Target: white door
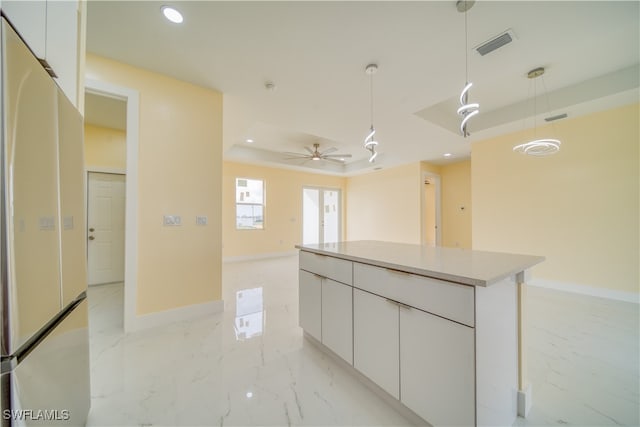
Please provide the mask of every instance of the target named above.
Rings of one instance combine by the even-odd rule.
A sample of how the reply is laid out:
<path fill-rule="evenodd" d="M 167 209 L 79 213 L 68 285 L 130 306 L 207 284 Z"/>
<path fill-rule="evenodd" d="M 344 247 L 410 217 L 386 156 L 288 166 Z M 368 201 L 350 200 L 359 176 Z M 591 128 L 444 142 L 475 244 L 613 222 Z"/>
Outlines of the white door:
<path fill-rule="evenodd" d="M 322 340 L 321 306 L 322 290 L 322 277 L 303 270 L 299 270 L 299 326 L 306 332 L 318 340 Z"/>
<path fill-rule="evenodd" d="M 413 308 L 407 309 L 403 307 L 400 311 L 400 345 L 401 401 L 417 414 L 434 426 L 448 425 L 467 426 L 475 424 L 475 374 L 474 329 Z"/>
<path fill-rule="evenodd" d="M 398 304 L 379 296 L 354 288 L 353 293 L 353 366 L 396 399 L 400 399 L 400 375 L 399 348 L 400 344 L 399 317 L 399 309 Z"/>
<path fill-rule="evenodd" d="M 329 279 L 322 279 L 321 304 L 322 343 L 329 348 L 347 362 L 353 365 L 353 331 L 352 327 L 353 319 L 352 287 Z"/>
<path fill-rule="evenodd" d="M 341 214 L 341 191 L 335 189 L 303 188 L 303 244 L 329 243 L 338 242 L 340 238 Z"/>
<path fill-rule="evenodd" d="M 124 282 L 124 248 L 125 226 L 125 175 L 118 174 L 98 173 L 90 172 L 88 178 L 88 243 L 88 284 L 93 285 L 118 282 Z"/>

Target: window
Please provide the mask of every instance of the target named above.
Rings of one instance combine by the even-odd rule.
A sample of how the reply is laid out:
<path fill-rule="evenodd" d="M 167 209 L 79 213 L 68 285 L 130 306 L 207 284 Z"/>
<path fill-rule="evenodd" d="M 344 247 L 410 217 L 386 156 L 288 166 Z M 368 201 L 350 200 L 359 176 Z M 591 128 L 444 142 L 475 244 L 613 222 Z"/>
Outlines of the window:
<path fill-rule="evenodd" d="M 243 230 L 264 229 L 264 192 L 264 181 L 254 179 L 236 178 L 236 229 Z"/>

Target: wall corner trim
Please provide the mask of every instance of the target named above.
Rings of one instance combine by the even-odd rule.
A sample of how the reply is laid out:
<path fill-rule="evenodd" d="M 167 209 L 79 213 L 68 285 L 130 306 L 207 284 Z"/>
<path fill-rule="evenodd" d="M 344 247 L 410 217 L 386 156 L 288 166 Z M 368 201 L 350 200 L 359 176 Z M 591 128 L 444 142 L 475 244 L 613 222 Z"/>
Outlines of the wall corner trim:
<path fill-rule="evenodd" d="M 531 384 L 527 384 L 523 390 L 518 390 L 517 395 L 517 412 L 519 417 L 525 418 L 527 417 L 531 408 L 532 404 L 532 388 Z"/>
<path fill-rule="evenodd" d="M 200 304 L 196 304 L 144 315 L 136 316 L 130 327 L 126 332 L 129 333 L 166 325 L 181 321 L 190 320 L 209 315 L 220 313 L 224 312 L 224 300 L 218 300 Z"/>
<path fill-rule="evenodd" d="M 574 283 L 562 282 L 545 279 L 535 278 L 527 282 L 528 285 L 561 291 L 614 300 L 640 304 L 640 293 L 626 292 Z"/>

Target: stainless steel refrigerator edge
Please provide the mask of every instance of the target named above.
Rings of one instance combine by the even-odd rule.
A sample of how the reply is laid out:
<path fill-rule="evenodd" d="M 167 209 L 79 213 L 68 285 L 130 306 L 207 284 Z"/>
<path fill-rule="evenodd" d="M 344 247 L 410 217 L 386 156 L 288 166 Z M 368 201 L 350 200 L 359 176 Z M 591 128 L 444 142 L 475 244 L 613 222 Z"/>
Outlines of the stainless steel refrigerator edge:
<path fill-rule="evenodd" d="M 1 24 L 1 69 L 0 230 L 0 278 L 1 282 L 0 329 L 1 368 L 0 387 L 1 407 L 0 418 L 2 426 L 25 425 L 85 425 L 90 404 L 88 322 L 86 294 L 86 250 L 85 181 L 83 153 L 83 119 L 3 16 Z"/>

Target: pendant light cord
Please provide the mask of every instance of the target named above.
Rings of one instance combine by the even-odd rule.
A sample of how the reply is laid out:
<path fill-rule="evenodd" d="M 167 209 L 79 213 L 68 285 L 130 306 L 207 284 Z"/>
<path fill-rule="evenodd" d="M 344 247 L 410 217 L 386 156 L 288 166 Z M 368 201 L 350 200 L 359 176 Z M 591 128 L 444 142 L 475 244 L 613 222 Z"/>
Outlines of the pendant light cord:
<path fill-rule="evenodd" d="M 465 22 L 465 83 L 466 85 L 469 81 L 468 76 L 468 33 L 467 12 L 468 12 L 467 3 L 468 0 L 465 0 L 465 10 L 464 14 Z"/>
<path fill-rule="evenodd" d="M 537 139 L 537 122 L 536 124 L 537 118 L 537 79 L 541 77 L 536 77 L 533 82 L 534 86 L 534 139 Z"/>
<path fill-rule="evenodd" d="M 370 114 L 371 118 L 371 126 L 373 129 L 374 117 L 374 109 L 373 90 L 373 73 L 371 73 L 370 76 L 370 106 L 371 110 Z"/>

